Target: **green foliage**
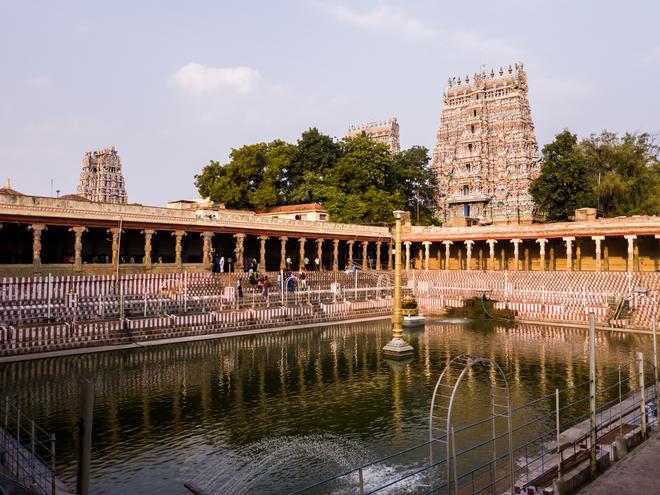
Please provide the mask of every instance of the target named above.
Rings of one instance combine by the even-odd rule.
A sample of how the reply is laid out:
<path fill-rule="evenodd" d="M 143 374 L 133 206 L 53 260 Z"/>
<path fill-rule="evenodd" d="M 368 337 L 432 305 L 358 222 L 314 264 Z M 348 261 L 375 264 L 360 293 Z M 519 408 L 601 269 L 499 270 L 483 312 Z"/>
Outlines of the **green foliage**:
<path fill-rule="evenodd" d="M 596 207 L 606 217 L 637 214 L 660 215 L 660 149 L 650 134 L 626 134 L 622 136 L 605 131 L 600 134 L 594 134 L 578 143 L 577 138 L 567 130 L 556 136 L 555 141 L 544 147 L 541 176 L 533 183 L 530 190 L 536 201 L 547 214 L 548 220 L 563 219 L 572 214 L 574 209 L 585 206 Z"/>
<path fill-rule="evenodd" d="M 575 209 L 592 205 L 592 195 L 586 165 L 577 143 L 577 136 L 566 130 L 556 136 L 554 141 L 544 146 L 543 151 L 543 163 L 540 176 L 531 184 L 530 191 L 535 201 L 545 212 L 548 220 L 558 220 L 565 219 L 573 213 Z"/>
<path fill-rule="evenodd" d="M 650 135 L 645 133 L 637 135 L 627 133 L 621 137 L 604 130 L 600 135 L 593 135 L 579 143 L 588 168 L 597 207 L 606 216 L 645 214 L 656 215 L 660 214 L 660 173 L 659 148 Z"/>
<path fill-rule="evenodd" d="M 319 202 L 328 210 L 333 221 L 354 223 L 389 224 L 392 220 L 392 211 L 398 209 L 414 209 L 419 198 L 421 220 L 430 224 L 433 218 L 431 208 L 435 185 L 435 174 L 429 169 L 428 149 L 416 146 L 397 154 L 392 154 L 386 145 L 374 141 L 364 135 L 337 141 L 313 128 L 304 132 L 295 146 L 279 141 L 247 145 L 231 151 L 229 163 L 224 166 L 212 161 L 195 178 L 195 184 L 201 195 L 232 208 L 255 209 L 277 205 Z"/>

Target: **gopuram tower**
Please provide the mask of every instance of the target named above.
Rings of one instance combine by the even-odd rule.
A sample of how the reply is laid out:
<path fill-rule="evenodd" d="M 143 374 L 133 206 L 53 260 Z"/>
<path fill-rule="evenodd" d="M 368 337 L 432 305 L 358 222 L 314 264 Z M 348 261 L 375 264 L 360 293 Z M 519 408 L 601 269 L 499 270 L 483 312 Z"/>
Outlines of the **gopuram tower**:
<path fill-rule="evenodd" d="M 100 151 L 87 152 L 82 162 L 82 170 L 77 191 L 79 195 L 93 201 L 116 203 L 127 203 L 127 194 L 125 190 L 125 184 L 121 169 L 121 160 L 115 148 L 110 147 Z"/>
<path fill-rule="evenodd" d="M 358 136 L 363 133 L 374 141 L 381 142 L 387 145 L 392 153 L 400 153 L 399 126 L 396 116 L 381 122 L 372 122 L 360 125 L 350 127 L 346 135 L 350 138 Z"/>
<path fill-rule="evenodd" d="M 528 98 L 528 80 L 521 62 L 505 70 L 476 73 L 472 78 L 450 78 L 443 99 L 444 105 L 434 151 L 432 165 L 438 176 L 439 189 L 438 193 L 437 216 L 446 224 L 457 226 L 498 223 L 531 223 L 535 205 L 529 191 L 530 182 L 538 176 L 540 169 L 537 153 L 537 145 Z"/>

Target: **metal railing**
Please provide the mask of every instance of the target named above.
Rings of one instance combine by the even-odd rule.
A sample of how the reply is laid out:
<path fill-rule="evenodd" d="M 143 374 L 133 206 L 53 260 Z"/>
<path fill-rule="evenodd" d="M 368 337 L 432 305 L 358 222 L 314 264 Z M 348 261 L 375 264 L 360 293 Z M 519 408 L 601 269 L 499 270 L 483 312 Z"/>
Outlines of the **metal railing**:
<path fill-rule="evenodd" d="M 54 494 L 56 486 L 55 469 L 55 436 L 46 432 L 36 424 L 34 420 L 25 415 L 18 404 L 10 401 L 9 397 L 4 397 L 0 402 L 0 416 L 2 423 L 0 430 L 0 463 L 6 476 L 16 484 L 38 494 Z"/>
<path fill-rule="evenodd" d="M 504 493 L 511 489 L 510 481 L 513 476 L 515 489 L 525 494 L 528 486 L 540 489 L 552 485 L 553 480 L 562 477 L 568 470 L 589 459 L 592 432 L 601 449 L 610 446 L 616 438 L 637 430 L 645 436 L 648 431 L 657 427 L 657 393 L 654 366 L 638 358 L 620 365 L 615 371 L 598 378 L 597 383 L 609 383 L 596 391 L 597 410 L 594 425 L 590 423 L 589 389 L 590 381 L 579 383 L 540 397 L 512 409 L 513 472 L 509 469 L 511 458 L 505 446 L 509 432 L 488 434 L 494 417 L 488 417 L 473 423 L 455 428 L 452 433 L 439 436 L 296 490 L 291 494 L 325 493 L 368 494 L 398 492 L 428 494 L 473 493 Z M 447 441 L 457 441 L 459 445 L 451 462 L 459 467 L 455 479 L 448 480 Z M 480 438 L 477 443 L 469 445 L 461 439 Z"/>

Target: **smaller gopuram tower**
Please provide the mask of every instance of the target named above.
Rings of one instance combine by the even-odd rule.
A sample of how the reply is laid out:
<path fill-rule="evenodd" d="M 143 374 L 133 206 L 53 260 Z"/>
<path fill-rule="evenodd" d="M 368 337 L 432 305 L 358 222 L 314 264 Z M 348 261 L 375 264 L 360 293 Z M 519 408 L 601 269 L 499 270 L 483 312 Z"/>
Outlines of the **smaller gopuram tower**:
<path fill-rule="evenodd" d="M 530 183 L 539 175 L 540 167 L 537 152 L 537 145 L 528 97 L 528 79 L 522 63 L 516 63 L 513 68 L 485 71 L 463 78 L 450 78 L 444 94 L 444 106 L 437 135 L 432 164 L 438 177 L 438 194 L 437 215 L 445 223 L 454 226 L 497 223 L 531 223 L 534 211 L 534 203 L 529 191 Z"/>
<path fill-rule="evenodd" d="M 121 169 L 121 160 L 115 148 L 110 147 L 100 151 L 87 152 L 84 157 L 82 163 L 82 170 L 77 191 L 79 195 L 93 201 L 115 203 L 127 203 L 127 194 L 125 190 L 125 184 Z"/>
<path fill-rule="evenodd" d="M 399 130 L 399 125 L 396 117 L 394 117 L 382 122 L 372 122 L 360 125 L 350 127 L 345 137 L 355 137 L 363 133 L 374 141 L 381 142 L 387 145 L 392 153 L 400 153 Z"/>

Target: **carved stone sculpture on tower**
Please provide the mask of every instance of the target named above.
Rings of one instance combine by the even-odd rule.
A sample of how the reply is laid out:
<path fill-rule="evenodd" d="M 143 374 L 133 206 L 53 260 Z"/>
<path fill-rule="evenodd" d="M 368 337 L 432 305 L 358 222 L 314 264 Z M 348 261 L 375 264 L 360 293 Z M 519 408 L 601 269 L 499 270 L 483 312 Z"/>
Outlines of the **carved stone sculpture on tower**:
<path fill-rule="evenodd" d="M 387 145 L 392 153 L 400 153 L 399 126 L 396 116 L 391 118 L 382 122 L 372 122 L 356 126 L 351 126 L 345 136 L 351 138 L 361 135 L 363 133 L 374 141 L 381 142 Z"/>
<path fill-rule="evenodd" d="M 460 226 L 475 223 L 530 223 L 533 217 L 534 203 L 529 191 L 530 184 L 539 174 L 540 166 L 537 154 L 537 145 L 528 97 L 527 77 L 521 62 L 507 72 L 500 68 L 499 74 L 482 72 L 464 80 L 451 78 L 444 94 L 444 105 L 434 151 L 432 165 L 438 176 L 438 193 L 437 216 L 450 225 Z"/>
<path fill-rule="evenodd" d="M 127 204 L 127 194 L 125 190 L 125 184 L 121 169 L 121 160 L 115 148 L 111 147 L 100 151 L 88 152 L 86 153 L 82 163 L 82 170 L 77 191 L 79 195 L 92 201 Z"/>

